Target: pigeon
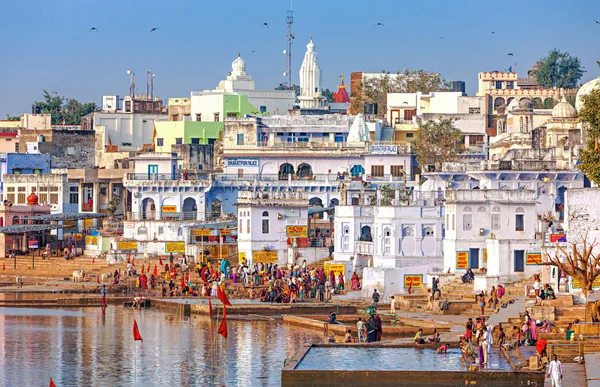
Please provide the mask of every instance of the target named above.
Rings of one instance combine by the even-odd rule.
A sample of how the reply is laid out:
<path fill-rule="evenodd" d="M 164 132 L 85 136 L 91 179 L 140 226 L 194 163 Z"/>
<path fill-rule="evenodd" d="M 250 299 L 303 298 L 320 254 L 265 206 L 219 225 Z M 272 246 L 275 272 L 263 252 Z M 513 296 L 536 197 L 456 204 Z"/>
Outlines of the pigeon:
<path fill-rule="evenodd" d="M 514 54 L 512 53 L 508 53 L 508 56 L 514 56 Z"/>
<path fill-rule="evenodd" d="M 264 22 L 266 23 L 263 23 L 263 27 L 264 25 L 267 29 L 269 27 L 268 23 Z"/>
<path fill-rule="evenodd" d="M 380 22 L 374 25 L 375 26 L 382 26 L 383 28 L 384 24 Z"/>
<path fill-rule="evenodd" d="M 150 31 L 150 33 L 155 31 L 159 29 L 160 28 L 154 27 L 156 28 L 152 28 Z"/>
<path fill-rule="evenodd" d="M 92 27 L 89 31 L 90 32 L 94 31 L 99 32 L 97 28 L 96 27 Z"/>

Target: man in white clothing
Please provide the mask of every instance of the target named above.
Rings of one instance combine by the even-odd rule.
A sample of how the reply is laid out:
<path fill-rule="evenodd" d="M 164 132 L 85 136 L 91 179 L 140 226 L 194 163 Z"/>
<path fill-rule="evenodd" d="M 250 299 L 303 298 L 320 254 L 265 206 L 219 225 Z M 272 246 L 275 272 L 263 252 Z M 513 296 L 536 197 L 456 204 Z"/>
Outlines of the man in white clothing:
<path fill-rule="evenodd" d="M 557 359 L 557 355 L 553 353 L 552 357 L 552 361 L 548 365 L 546 375 L 548 377 L 551 379 L 551 387 L 562 387 L 562 363 Z"/>

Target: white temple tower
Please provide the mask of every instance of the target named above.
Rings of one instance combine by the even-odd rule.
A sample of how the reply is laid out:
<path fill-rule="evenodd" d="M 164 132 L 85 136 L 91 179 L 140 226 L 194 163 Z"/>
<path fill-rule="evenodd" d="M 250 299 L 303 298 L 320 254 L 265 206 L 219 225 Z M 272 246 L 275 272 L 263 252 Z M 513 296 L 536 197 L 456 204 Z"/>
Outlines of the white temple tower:
<path fill-rule="evenodd" d="M 324 97 L 322 96 L 321 81 L 321 70 L 318 64 L 316 52 L 314 50 L 315 46 L 311 37 L 299 72 L 300 80 L 300 94 L 299 98 L 300 102 L 300 107 L 306 109 L 316 109 L 324 107 Z"/>

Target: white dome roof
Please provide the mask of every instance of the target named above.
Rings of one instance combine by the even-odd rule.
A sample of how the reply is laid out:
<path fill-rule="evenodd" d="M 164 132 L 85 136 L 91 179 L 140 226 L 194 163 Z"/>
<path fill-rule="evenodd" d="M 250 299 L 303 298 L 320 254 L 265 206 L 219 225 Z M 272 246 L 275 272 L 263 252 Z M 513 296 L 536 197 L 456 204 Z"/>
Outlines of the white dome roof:
<path fill-rule="evenodd" d="M 576 117 L 577 113 L 574 107 L 566 100 L 564 95 L 560 102 L 553 108 L 552 113 L 553 118 L 572 118 Z"/>
<path fill-rule="evenodd" d="M 232 62 L 232 73 L 235 74 L 241 74 L 245 73 L 246 67 L 245 61 L 241 58 L 240 53 L 238 53 L 238 57 Z"/>
<path fill-rule="evenodd" d="M 592 80 L 584 84 L 578 91 L 576 95 L 576 98 L 575 107 L 577 111 L 580 111 L 583 106 L 583 102 L 582 100 L 583 96 L 589 94 L 592 90 L 600 88 L 600 77 L 597 78 Z"/>

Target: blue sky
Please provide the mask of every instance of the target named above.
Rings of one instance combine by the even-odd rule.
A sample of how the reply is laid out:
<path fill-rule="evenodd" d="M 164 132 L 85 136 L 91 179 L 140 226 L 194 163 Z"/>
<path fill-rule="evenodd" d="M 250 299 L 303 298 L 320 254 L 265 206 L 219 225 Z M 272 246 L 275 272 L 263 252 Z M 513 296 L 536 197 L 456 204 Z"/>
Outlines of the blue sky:
<path fill-rule="evenodd" d="M 55 90 L 62 95 L 100 104 L 102 95 L 128 93 L 127 69 L 132 68 L 138 75 L 138 91 L 142 92 L 147 68 L 156 73 L 155 94 L 163 98 L 189 96 L 190 91 L 212 89 L 225 77 L 239 50 L 247 63 L 247 71 L 256 81 L 257 88 L 270 89 L 284 81 L 285 18 L 290 0 L 169 0 L 0 0 L 0 120 L 7 114 L 29 113 L 32 101 L 41 99 L 42 89 Z M 440 72 L 447 80 L 466 80 L 468 94 L 475 94 L 478 71 L 505 70 L 516 61 L 517 71 L 524 73 L 538 59 L 555 47 L 581 58 L 588 72 L 583 77 L 584 82 L 600 75 L 596 61 L 600 59 L 600 25 L 593 22 L 600 19 L 600 0 L 532 0 L 517 2 L 493 2 L 477 0 L 369 0 L 294 0 L 294 30 L 296 38 L 293 51 L 293 74 L 295 82 L 309 36 L 313 35 L 324 77 L 322 86 L 335 89 L 343 72 L 348 78 L 351 71 L 396 71 L 406 67 Z M 87 31 L 93 26 L 99 29 L 98 33 Z M 149 34 L 152 27 L 160 27 L 159 31 Z M 380 21 L 385 27 L 373 27 Z"/>

